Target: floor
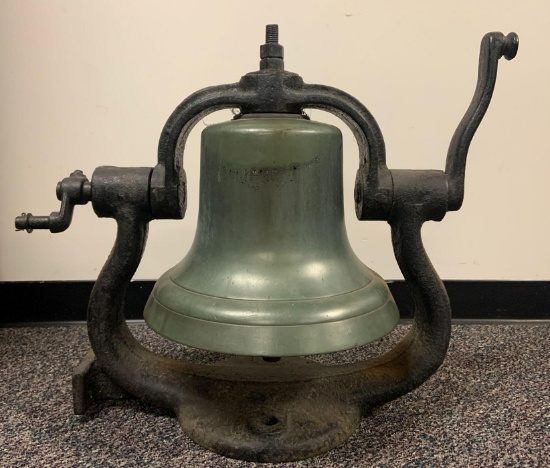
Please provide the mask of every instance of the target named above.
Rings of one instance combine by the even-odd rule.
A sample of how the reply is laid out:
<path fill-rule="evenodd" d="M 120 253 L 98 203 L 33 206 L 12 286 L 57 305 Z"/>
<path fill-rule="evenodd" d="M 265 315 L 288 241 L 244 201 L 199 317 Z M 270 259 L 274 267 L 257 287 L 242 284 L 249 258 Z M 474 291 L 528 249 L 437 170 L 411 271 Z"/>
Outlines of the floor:
<path fill-rule="evenodd" d="M 356 434 L 344 444 L 330 453 L 301 462 L 275 465 L 305 467 L 434 467 L 447 466 L 470 467 L 482 466 L 539 467 L 547 466 L 550 459 L 550 325 L 454 325 L 451 345 L 446 362 L 428 382 L 414 392 L 379 408 L 363 420 Z M 88 349 L 86 330 L 81 326 L 59 327 L 0 328 L 0 467 L 134 467 L 248 467 L 254 464 L 223 458 L 196 445 L 182 433 L 175 418 L 169 412 L 133 401 L 108 402 L 94 407 L 86 417 L 72 414 L 71 372 Z M 159 337 L 142 325 L 132 325 L 132 331 L 142 342 L 155 351 L 203 362 L 212 361 L 220 356 L 175 345 Z M 343 353 L 321 356 L 320 360 L 333 363 L 368 358 L 391 346 L 406 332 L 406 326 L 401 325 L 388 337 L 372 345 Z"/>

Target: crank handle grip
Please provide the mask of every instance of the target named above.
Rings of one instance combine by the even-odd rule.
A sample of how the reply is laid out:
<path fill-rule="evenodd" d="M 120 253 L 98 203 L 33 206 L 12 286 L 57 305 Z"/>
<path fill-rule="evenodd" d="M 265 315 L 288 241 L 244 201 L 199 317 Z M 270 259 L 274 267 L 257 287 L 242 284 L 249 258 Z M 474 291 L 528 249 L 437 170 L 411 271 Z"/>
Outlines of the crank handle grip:
<path fill-rule="evenodd" d="M 35 229 L 48 229 L 53 233 L 61 232 L 67 229 L 71 223 L 75 205 L 83 205 L 89 202 L 92 196 L 92 187 L 86 176 L 81 171 L 77 170 L 57 184 L 56 193 L 57 197 L 61 202 L 61 206 L 59 212 L 53 212 L 48 216 L 35 216 L 30 213 L 25 213 L 15 218 L 15 226 L 17 231 L 26 230 L 29 234 Z"/>

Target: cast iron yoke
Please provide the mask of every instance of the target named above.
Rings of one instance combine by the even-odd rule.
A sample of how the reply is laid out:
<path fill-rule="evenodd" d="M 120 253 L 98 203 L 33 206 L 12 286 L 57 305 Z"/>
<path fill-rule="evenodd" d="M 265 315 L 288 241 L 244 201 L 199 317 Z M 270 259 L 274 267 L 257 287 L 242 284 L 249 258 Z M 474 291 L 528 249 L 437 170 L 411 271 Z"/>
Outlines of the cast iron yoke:
<path fill-rule="evenodd" d="M 355 199 L 357 217 L 361 220 L 389 220 L 392 212 L 399 208 L 400 203 L 394 201 L 401 191 L 417 193 L 413 205 L 419 201 L 431 213 L 427 219 L 440 221 L 448 210 L 458 210 L 463 202 L 466 159 L 470 143 L 490 103 L 496 81 L 498 61 L 503 56 L 510 61 L 517 53 L 519 41 L 517 34 L 487 33 L 482 40 L 479 61 L 478 80 L 472 102 L 454 134 L 449 148 L 445 171 L 404 170 L 389 170 L 386 164 L 385 146 L 381 132 L 373 116 L 358 100 L 342 91 L 328 86 L 305 84 L 299 75 L 285 71 L 283 67 L 283 48 L 278 42 L 278 30 L 276 25 L 267 25 L 266 42 L 261 48 L 260 70 L 246 74 L 236 83 L 205 88 L 189 96 L 175 109 L 162 130 L 158 151 L 158 164 L 152 169 L 151 181 L 146 189 L 150 194 L 150 204 L 144 208 L 151 213 L 152 219 L 182 219 L 186 209 L 185 174 L 183 167 L 183 153 L 187 136 L 197 122 L 210 113 L 225 108 L 239 108 L 242 114 L 259 112 L 301 113 L 306 107 L 325 110 L 339 117 L 350 127 L 359 144 L 360 165 L 357 173 Z M 60 232 L 69 226 L 71 217 L 64 212 L 72 213 L 73 204 L 84 204 L 91 200 L 94 206 L 103 204 L 92 199 L 89 186 L 79 192 L 58 184 L 57 195 L 60 200 L 66 199 L 62 205 L 63 222 L 58 225 L 55 214 L 49 215 L 54 226 L 52 232 Z M 22 216 L 16 219 L 16 229 L 49 229 L 46 217 Z M 71 177 L 82 181 L 82 172 L 76 171 Z M 409 180 L 412 176 L 416 180 L 413 185 Z M 61 184 L 68 184 L 67 177 Z"/>

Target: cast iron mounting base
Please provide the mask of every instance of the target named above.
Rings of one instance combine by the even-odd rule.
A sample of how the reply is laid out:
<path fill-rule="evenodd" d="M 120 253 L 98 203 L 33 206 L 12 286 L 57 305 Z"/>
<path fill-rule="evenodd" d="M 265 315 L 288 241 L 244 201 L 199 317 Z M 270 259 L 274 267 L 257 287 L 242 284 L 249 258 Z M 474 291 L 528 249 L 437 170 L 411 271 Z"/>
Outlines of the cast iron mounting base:
<path fill-rule="evenodd" d="M 314 377 L 304 380 L 304 376 L 316 374 L 324 365 L 302 358 L 284 358 L 273 363 L 260 358 L 235 357 L 209 365 L 213 368 L 219 368 L 221 372 L 238 369 L 242 371 L 241 380 L 228 381 L 223 379 L 205 385 L 199 379 L 176 413 L 182 428 L 199 445 L 232 458 L 265 462 L 297 460 L 310 457 L 329 450 L 341 444 L 353 434 L 361 418 L 361 408 L 360 399 L 347 399 L 345 389 L 334 389 L 333 384 Z M 73 376 L 74 409 L 76 414 L 83 414 L 95 403 L 105 400 L 130 399 L 134 397 L 115 384 L 99 367 L 91 350 L 76 369 Z"/>

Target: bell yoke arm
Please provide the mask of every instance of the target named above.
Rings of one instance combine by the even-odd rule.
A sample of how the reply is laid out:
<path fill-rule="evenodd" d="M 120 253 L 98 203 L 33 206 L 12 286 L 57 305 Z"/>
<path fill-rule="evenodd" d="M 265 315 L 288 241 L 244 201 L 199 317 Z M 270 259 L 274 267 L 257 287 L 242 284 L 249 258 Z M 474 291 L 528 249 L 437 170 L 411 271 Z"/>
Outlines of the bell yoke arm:
<path fill-rule="evenodd" d="M 185 185 L 185 173 L 183 167 L 183 153 L 187 137 L 196 123 L 206 115 L 224 108 L 239 108 L 242 113 L 302 113 L 304 108 L 316 108 L 325 110 L 338 116 L 349 125 L 359 144 L 360 160 L 360 168 L 368 180 L 369 186 L 376 186 L 378 190 L 375 196 L 368 200 L 372 211 L 380 210 L 381 200 L 391 203 L 391 182 L 385 162 L 385 146 L 381 131 L 376 121 L 367 109 L 357 100 L 343 91 L 326 86 L 304 84 L 301 78 L 295 74 L 276 69 L 249 73 L 242 78 L 239 83 L 206 88 L 191 95 L 176 108 L 164 126 L 159 143 L 158 154 L 158 163 L 153 172 L 151 184 L 151 205 L 155 218 L 180 218 L 184 216 L 185 208 L 185 194 L 182 189 Z"/>

